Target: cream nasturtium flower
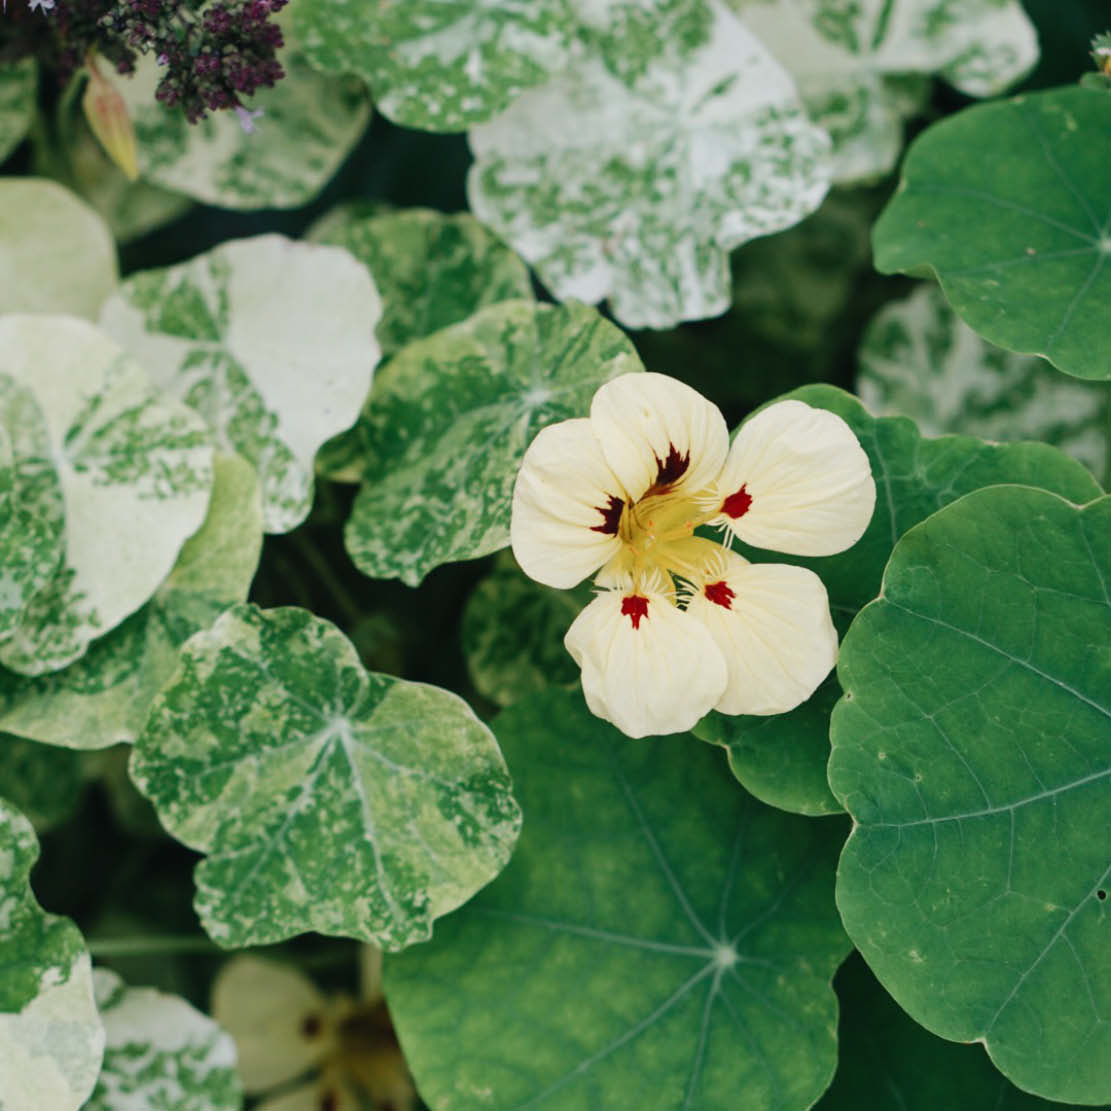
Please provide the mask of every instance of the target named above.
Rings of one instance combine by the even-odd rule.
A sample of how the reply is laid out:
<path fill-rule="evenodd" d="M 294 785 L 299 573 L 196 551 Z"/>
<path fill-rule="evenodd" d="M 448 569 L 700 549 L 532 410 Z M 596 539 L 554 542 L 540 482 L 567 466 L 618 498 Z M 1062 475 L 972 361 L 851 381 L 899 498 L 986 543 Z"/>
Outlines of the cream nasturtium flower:
<path fill-rule="evenodd" d="M 592 573 L 601 591 L 573 622 L 564 643 L 582 670 L 582 685 L 589 709 L 633 737 L 689 730 L 711 708 L 729 714 L 777 714 L 792 709 L 810 696 L 834 665 L 838 646 L 824 586 L 813 572 L 790 565 L 750 563 L 727 547 L 694 534 L 700 526 L 717 526 L 748 544 L 794 555 L 823 556 L 846 550 L 861 537 L 874 511 L 875 489 L 868 459 L 848 425 L 836 415 L 790 399 L 770 405 L 744 424 L 731 444 L 721 411 L 684 383 L 659 374 L 637 372 L 607 382 L 594 395 L 589 418 L 564 421 L 542 429 L 525 453 L 513 494 L 511 541 L 515 558 L 528 576 L 551 587 L 570 588 Z"/>

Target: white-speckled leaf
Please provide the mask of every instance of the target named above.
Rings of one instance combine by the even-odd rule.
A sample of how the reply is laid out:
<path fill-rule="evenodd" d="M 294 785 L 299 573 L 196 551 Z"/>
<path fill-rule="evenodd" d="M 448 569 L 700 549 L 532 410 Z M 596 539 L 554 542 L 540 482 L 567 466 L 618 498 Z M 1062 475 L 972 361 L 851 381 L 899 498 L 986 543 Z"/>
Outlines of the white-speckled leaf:
<path fill-rule="evenodd" d="M 265 944 L 307 931 L 358 938 L 394 950 L 430 937 L 433 919 L 456 908 L 497 875 L 509 858 L 521 823 L 506 767 L 493 736 L 459 697 L 441 689 L 364 671 L 354 647 L 334 626 L 304 610 L 236 606 L 185 645 L 179 670 L 162 691 L 132 754 L 131 774 L 173 836 L 208 856 L 196 869 L 196 909 L 210 937 L 226 947 Z"/>
<path fill-rule="evenodd" d="M 99 967 L 94 974 L 95 996 L 107 1037 L 102 1068 L 92 1096 L 82 1111 L 239 1111 L 243 1104 L 243 1088 L 237 1072 L 234 1041 L 215 1022 L 178 996 L 143 987 L 129 987 L 113 972 Z"/>
<path fill-rule="evenodd" d="M 724 312 L 729 304 L 728 251 L 751 238 L 788 228 L 817 207 L 829 186 L 828 136 L 807 121 L 791 78 L 739 21 L 722 7 L 716 7 L 708 40 L 694 50 L 681 38 L 648 64 L 631 87 L 614 75 L 599 54 L 585 56 L 563 75 L 519 98 L 505 113 L 470 132 L 476 161 L 467 180 L 471 209 L 528 260 L 556 297 L 595 302 L 608 298 L 615 316 L 628 326 L 660 328 Z"/>
<path fill-rule="evenodd" d="M 906 75 L 939 73 L 967 96 L 995 96 L 1022 77 L 1037 62 L 1037 35 L 1018 0 L 811 0 L 729 0 L 747 24 L 797 80 L 813 120 L 830 130 L 834 140 L 835 180 L 843 182 L 881 175 L 893 169 L 902 145 L 902 121 L 921 107 L 924 88 L 906 80 Z"/>
<path fill-rule="evenodd" d="M 28 875 L 39 853 L 37 840 L 28 820 L 9 804 L 0 798 L 0 970 L 0 1106 L 6 1111 L 78 1111 L 92 1090 L 100 1067 L 105 1035 L 94 1003 L 90 960 L 80 933 L 70 920 L 45 913 L 38 904 L 28 884 Z"/>
<path fill-rule="evenodd" d="M 246 599 L 262 546 L 262 516 L 254 470 L 237 456 L 216 456 L 215 480 L 207 515 L 201 529 L 186 542 L 169 577 L 142 608 L 102 638 L 93 642 L 84 656 L 63 670 L 31 678 L 0 670 L 0 728 L 50 744 L 91 750 L 134 740 L 143 725 L 152 700 L 177 665 L 180 646 L 194 633 L 211 625 L 226 608 Z"/>
<path fill-rule="evenodd" d="M 1111 390 L 1105 383 L 1087 382 L 1063 376 L 1042 358 L 1009 352 L 982 339 L 957 316 L 935 284 L 923 285 L 908 298 L 885 306 L 869 325 L 859 352 L 858 393 L 875 415 L 909 415 L 926 434 L 964 433 L 995 441 L 1038 440 L 1055 445 L 1083 462 L 1097 477 L 1105 475 L 1108 459 L 1106 427 Z"/>
<path fill-rule="evenodd" d="M 344 532 L 345 546 L 358 568 L 371 577 L 397 577 L 414 587 L 438 564 L 489 554 L 508 544 L 512 485 L 525 450 L 542 426 L 587 414 L 596 387 L 614 377 L 643 368 L 632 344 L 623 333 L 586 305 L 552 306 L 523 301 L 510 301 L 487 307 L 461 323 L 405 346 L 378 375 L 361 428 L 364 432 L 365 479 Z"/>
<path fill-rule="evenodd" d="M 98 214 L 81 199 L 55 182 L 34 178 L 0 178 L 0 312 L 65 312 L 92 319 L 118 282 L 116 249 L 110 232 Z"/>
<path fill-rule="evenodd" d="M 37 80 L 37 70 L 34 58 L 25 58 L 18 62 L 0 64 L 0 162 L 4 161 L 24 137 L 29 129 L 34 115 Z"/>
<path fill-rule="evenodd" d="M 30 390 L 44 417 L 65 503 L 65 559 L 47 583 L 23 608 L 17 630 L 0 644 L 0 664 L 29 676 L 59 669 L 84 654 L 90 641 L 108 632 L 146 602 L 171 569 L 183 545 L 204 519 L 213 481 L 212 450 L 203 422 L 185 407 L 157 393 L 143 370 L 101 330 L 75 317 L 12 314 L 0 318 L 0 371 Z"/>
<path fill-rule="evenodd" d="M 309 62 L 327 73 L 358 73 L 370 86 L 380 111 L 403 126 L 443 132 L 461 131 L 503 109 L 522 91 L 542 82 L 566 63 L 577 31 L 571 0 L 376 0 L 301 0 L 294 19 L 297 32 Z"/>
<path fill-rule="evenodd" d="M 144 364 L 158 385 L 202 414 L 221 447 L 238 453 L 254 465 L 260 477 L 266 531 L 286 532 L 302 521 L 311 507 L 314 455 L 325 440 L 353 424 L 366 398 L 380 351 L 373 331 L 381 313 L 381 301 L 366 268 L 340 248 L 294 242 L 276 234 L 229 242 L 178 266 L 135 274 L 104 307 L 101 324 Z"/>
<path fill-rule="evenodd" d="M 249 99 L 250 110 L 263 109 L 252 134 L 245 131 L 234 111 L 213 112 L 196 124 L 189 124 L 179 108 L 167 109 L 153 98 L 160 72 L 152 54 L 140 60 L 133 77 L 109 76 L 129 106 L 137 133 L 139 174 L 145 181 L 189 196 L 201 202 L 235 209 L 286 208 L 306 204 L 323 188 L 362 135 L 370 116 L 365 90 L 358 80 L 329 78 L 312 70 L 293 46 L 278 53 L 286 75 L 272 88 L 262 88 Z"/>

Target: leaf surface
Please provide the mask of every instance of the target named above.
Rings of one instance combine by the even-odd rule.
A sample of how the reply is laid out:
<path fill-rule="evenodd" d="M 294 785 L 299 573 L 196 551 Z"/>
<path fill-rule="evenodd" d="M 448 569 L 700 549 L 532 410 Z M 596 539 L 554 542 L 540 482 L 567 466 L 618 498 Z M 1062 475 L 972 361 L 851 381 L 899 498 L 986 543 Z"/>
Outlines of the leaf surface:
<path fill-rule="evenodd" d="M 24 815 L 40 833 L 67 819 L 76 809 L 85 782 L 79 756 L 71 752 L 6 733 L 0 733 L 0 793 Z"/>
<path fill-rule="evenodd" d="M 34 117 L 37 82 L 37 68 L 33 58 L 28 57 L 17 62 L 0 65 L 0 162 L 4 161 L 27 134 Z"/>

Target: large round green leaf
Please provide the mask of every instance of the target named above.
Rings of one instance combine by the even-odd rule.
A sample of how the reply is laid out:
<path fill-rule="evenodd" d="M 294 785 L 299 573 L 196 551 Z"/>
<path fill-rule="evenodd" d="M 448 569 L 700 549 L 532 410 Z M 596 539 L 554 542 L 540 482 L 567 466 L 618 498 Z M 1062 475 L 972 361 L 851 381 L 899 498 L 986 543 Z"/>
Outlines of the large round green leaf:
<path fill-rule="evenodd" d="M 996 483 L 1019 483 L 1043 488 L 1080 503 L 1100 495 L 1100 487 L 1082 465 L 1047 445 L 1028 443 L 996 445 L 965 436 L 922 439 L 913 423 L 903 418 L 874 418 L 854 397 L 830 386 L 807 386 L 785 396 L 837 413 L 851 427 L 869 457 L 878 492 L 874 516 L 860 541 L 846 552 L 823 558 L 800 558 L 741 546 L 744 556 L 758 562 L 783 562 L 807 566 L 820 576 L 828 589 L 834 621 L 843 632 L 860 608 L 879 594 L 884 567 L 898 538 L 938 509 L 969 492 Z M 805 814 L 829 813 L 840 809 L 826 782 L 825 766 L 829 755 L 828 725 L 830 708 L 840 693 L 836 678 L 831 676 L 807 703 L 784 716 L 773 718 L 711 714 L 694 729 L 698 737 L 729 747 L 731 767 L 746 788 L 767 803 Z"/>
<path fill-rule="evenodd" d="M 511 853 L 521 819 L 495 738 L 456 694 L 364 671 L 354 647 L 335 627 L 303 610 L 236 606 L 183 647 L 180 667 L 157 698 L 132 754 L 131 774 L 173 836 L 209 856 L 196 869 L 198 915 L 212 938 L 228 947 L 273 942 L 307 930 L 359 938 L 393 950 L 430 937 L 433 919 L 458 907 L 499 872 Z"/>
<path fill-rule="evenodd" d="M 715 751 L 686 736 L 632 742 L 588 712 L 579 695 L 551 690 L 507 709 L 495 721 L 528 816 L 520 844 L 505 874 L 444 924 L 433 941 L 385 962 L 386 993 L 407 1060 L 425 1101 L 442 1111 L 542 1108 L 547 1111 L 650 1107 L 656 1111 L 747 1111 L 809 1107 L 828 1083 L 836 1060 L 836 1006 L 829 980 L 848 949 L 831 903 L 833 860 L 843 830 L 838 820 L 810 821 L 765 808 L 736 787 Z"/>
<path fill-rule="evenodd" d="M 78 1111 L 92 1090 L 101 1064 L 105 1035 L 94 1004 L 91 965 L 84 941 L 72 922 L 43 912 L 28 886 L 28 875 L 40 851 L 30 822 L 0 797 L 0 968 L 0 1105 L 7 1111 Z"/>
<path fill-rule="evenodd" d="M 882 983 L 915 1019 L 944 1038 L 983 1042 L 996 1065 L 1018 1085 L 1047 1098 L 1088 1104 L 1111 1100 L 1111 1026 L 1105 1004 L 1111 989 L 1108 937 L 1111 916 L 1111 601 L 1111 496 L 1081 508 L 1047 492 L 1010 485 L 975 492 L 934 515 L 899 541 L 884 576 L 884 595 L 859 614 L 843 644 L 838 673 L 846 694 L 833 713 L 830 785 L 857 823 L 838 866 L 838 903 L 846 928 Z"/>
<path fill-rule="evenodd" d="M 414 587 L 440 563 L 485 555 L 508 545 L 512 488 L 524 452 L 542 426 L 586 414 L 595 390 L 606 380 L 643 368 L 629 338 L 592 309 L 582 305 L 552 306 L 517 300 L 489 306 L 459 324 L 407 345 L 378 374 L 367 408 L 365 480 L 345 530 L 345 545 L 358 568 L 371 577 L 398 577 Z"/>
<path fill-rule="evenodd" d="M 1111 293 L 1111 185 L 1101 140 L 1111 129 L 1111 97 L 1075 86 L 970 108 L 931 127 L 913 144 L 904 164 L 901 186 L 874 229 L 877 268 L 886 273 L 933 267 L 952 306 L 970 326 L 990 341 L 1015 351 L 1043 355 L 1061 370 L 1082 378 L 1111 379 L 1111 351 L 1105 341 L 1107 301 Z"/>

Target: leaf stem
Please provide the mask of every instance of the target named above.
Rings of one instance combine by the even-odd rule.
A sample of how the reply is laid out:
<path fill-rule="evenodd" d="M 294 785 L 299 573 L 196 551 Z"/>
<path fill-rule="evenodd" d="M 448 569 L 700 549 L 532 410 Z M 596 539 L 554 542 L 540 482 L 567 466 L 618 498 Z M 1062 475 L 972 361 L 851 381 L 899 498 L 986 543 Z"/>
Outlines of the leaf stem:
<path fill-rule="evenodd" d="M 124 957 L 176 953 L 221 953 L 226 952 L 207 936 L 195 935 L 159 935 L 113 938 L 94 938 L 86 940 L 88 951 L 92 957 Z"/>
<path fill-rule="evenodd" d="M 298 529 L 289 534 L 289 538 L 343 615 L 348 627 L 352 627 L 360 621 L 364 615 L 362 608 L 336 574 L 333 569 L 304 529 Z"/>

